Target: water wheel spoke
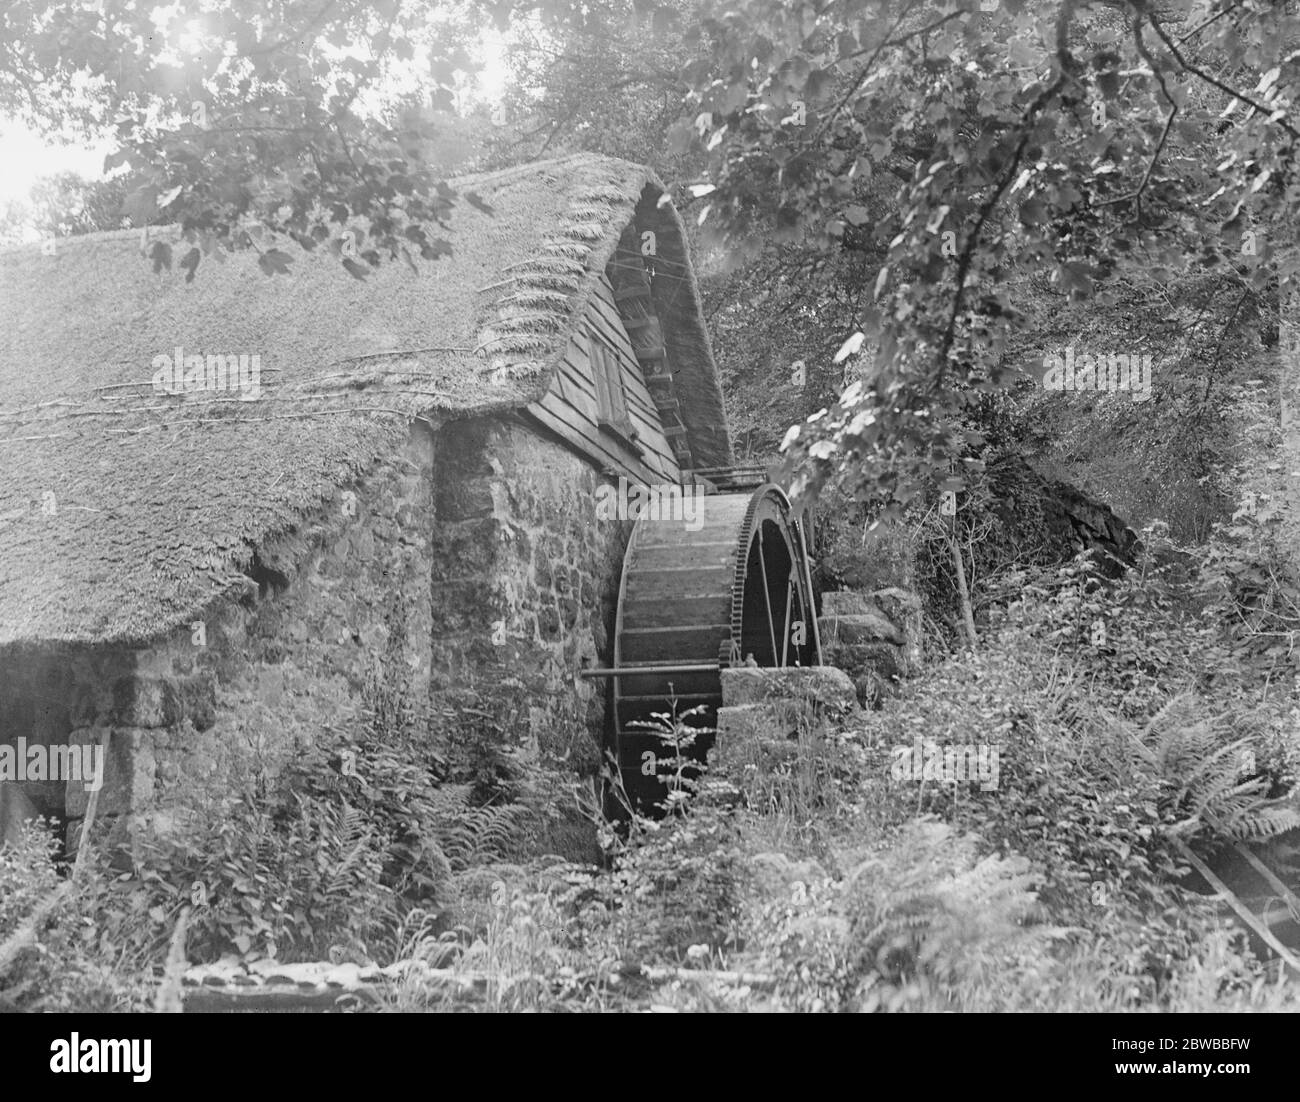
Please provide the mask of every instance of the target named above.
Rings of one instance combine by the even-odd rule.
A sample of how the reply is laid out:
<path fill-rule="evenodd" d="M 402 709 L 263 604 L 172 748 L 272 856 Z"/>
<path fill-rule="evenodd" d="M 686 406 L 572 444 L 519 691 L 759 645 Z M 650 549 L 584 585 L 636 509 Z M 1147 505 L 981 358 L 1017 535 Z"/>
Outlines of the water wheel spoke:
<path fill-rule="evenodd" d="M 787 582 L 787 597 L 784 617 L 782 643 L 781 666 L 788 666 L 788 650 L 790 639 L 791 613 L 794 596 L 794 581 L 792 576 Z"/>
<path fill-rule="evenodd" d="M 770 598 L 769 579 L 764 550 L 763 530 L 760 525 L 758 533 L 758 542 L 760 566 L 760 582 L 762 589 L 766 611 L 768 628 L 773 664 L 777 663 L 777 649 L 775 629 Z"/>

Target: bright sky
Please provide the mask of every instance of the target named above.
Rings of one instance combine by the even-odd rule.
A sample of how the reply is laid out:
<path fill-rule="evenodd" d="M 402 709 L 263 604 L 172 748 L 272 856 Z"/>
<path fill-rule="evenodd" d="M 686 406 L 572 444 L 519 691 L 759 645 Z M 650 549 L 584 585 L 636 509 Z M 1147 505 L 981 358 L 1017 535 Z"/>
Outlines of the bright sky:
<path fill-rule="evenodd" d="M 63 171 L 75 171 L 88 178 L 95 179 L 102 175 L 102 165 L 109 148 L 106 144 L 96 149 L 73 146 L 61 146 L 27 130 L 21 125 L 0 120 L 0 204 L 24 197 L 38 178 Z"/>

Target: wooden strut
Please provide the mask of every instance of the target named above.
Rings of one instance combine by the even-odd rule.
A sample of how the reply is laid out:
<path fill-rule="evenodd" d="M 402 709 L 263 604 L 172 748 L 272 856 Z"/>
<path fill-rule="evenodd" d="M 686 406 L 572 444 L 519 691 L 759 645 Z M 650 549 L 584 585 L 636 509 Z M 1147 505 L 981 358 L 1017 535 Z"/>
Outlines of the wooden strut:
<path fill-rule="evenodd" d="M 183 979 L 187 969 L 186 940 L 191 907 L 186 905 L 182 909 L 173 930 L 163 977 L 155 995 L 154 1009 L 156 1013 L 184 1013 Z"/>
<path fill-rule="evenodd" d="M 768 582 L 768 576 L 763 547 L 763 532 L 762 527 L 760 523 L 758 534 L 761 582 L 767 614 L 769 634 L 772 649 L 773 663 L 777 660 L 777 649 Z"/>
<path fill-rule="evenodd" d="M 790 617 L 795 587 L 794 578 L 789 577 L 787 587 L 787 598 L 783 623 L 781 666 L 784 667 L 788 665 L 788 650 L 790 631 Z"/>
<path fill-rule="evenodd" d="M 74 883 L 78 880 L 84 868 L 89 850 L 89 838 L 96 816 L 103 784 L 91 792 L 78 841 L 77 853 L 70 879 Z M 105 728 L 100 741 L 100 749 L 106 772 L 108 765 L 108 745 L 112 728 Z"/>
<path fill-rule="evenodd" d="M 795 542 L 795 552 L 796 562 L 792 563 L 792 571 L 797 568 L 800 572 L 806 588 L 807 600 L 813 603 L 805 604 L 804 598 L 800 596 L 799 611 L 805 625 L 806 633 L 812 636 L 814 655 L 821 655 L 821 644 L 808 551 L 807 535 L 803 524 L 796 521 L 793 526 L 798 538 Z M 800 658 L 796 654 L 796 662 L 801 664 Z"/>

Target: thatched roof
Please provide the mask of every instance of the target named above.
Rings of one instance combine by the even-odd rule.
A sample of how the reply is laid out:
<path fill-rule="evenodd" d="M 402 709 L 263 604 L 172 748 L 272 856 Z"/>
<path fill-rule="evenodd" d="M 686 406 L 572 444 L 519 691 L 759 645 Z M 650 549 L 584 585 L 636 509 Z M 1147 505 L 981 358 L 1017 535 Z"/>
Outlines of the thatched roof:
<path fill-rule="evenodd" d="M 138 230 L 58 240 L 54 256 L 33 245 L 0 254 L 0 643 L 142 642 L 183 623 L 229 589 L 265 538 L 287 530 L 379 455 L 398 447 L 416 416 L 437 420 L 516 409 L 543 396 L 590 293 L 628 223 L 655 230 L 664 272 L 663 328 L 676 334 L 676 387 L 697 465 L 725 464 L 731 458 L 723 405 L 679 219 L 650 170 L 610 158 L 579 155 L 454 181 L 493 208 L 491 216 L 460 200 L 452 217 L 453 256 L 411 268 L 387 261 L 362 282 L 346 274 L 334 254 L 278 244 L 294 258 L 290 275 L 263 276 L 255 250 L 203 261 L 192 284 L 177 270 L 156 275 L 141 254 Z M 252 402 L 226 391 L 161 394 L 152 387 L 156 356 L 258 354 L 263 395 Z M 150 231 L 150 238 L 172 240 L 177 260 L 187 248 L 175 230 Z"/>

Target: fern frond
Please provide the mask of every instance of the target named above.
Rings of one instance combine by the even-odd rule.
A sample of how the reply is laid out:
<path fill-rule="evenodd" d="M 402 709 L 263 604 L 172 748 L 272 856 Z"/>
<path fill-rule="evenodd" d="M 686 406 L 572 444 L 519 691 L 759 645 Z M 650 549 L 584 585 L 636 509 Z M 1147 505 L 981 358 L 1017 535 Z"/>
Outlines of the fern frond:
<path fill-rule="evenodd" d="M 1166 724 L 1175 711 L 1182 707 L 1186 699 L 1186 694 L 1179 693 L 1170 698 L 1151 718 L 1141 733 L 1141 739 L 1145 745 L 1159 732 L 1164 729 Z"/>
<path fill-rule="evenodd" d="M 1300 828 L 1300 812 L 1289 806 L 1254 808 L 1224 823 L 1229 835 L 1233 840 L 1256 840 L 1274 837 L 1295 829 Z"/>

